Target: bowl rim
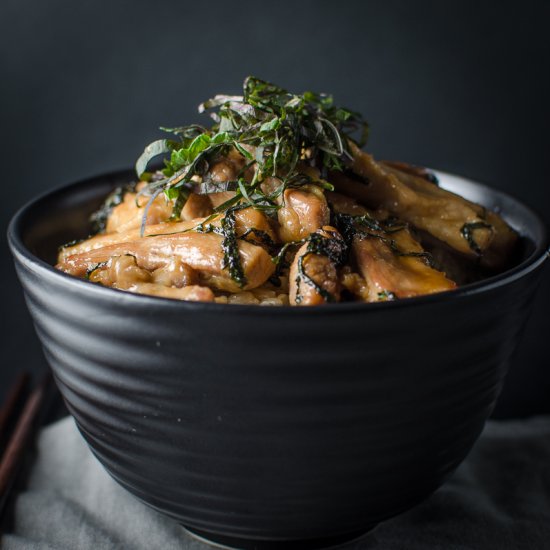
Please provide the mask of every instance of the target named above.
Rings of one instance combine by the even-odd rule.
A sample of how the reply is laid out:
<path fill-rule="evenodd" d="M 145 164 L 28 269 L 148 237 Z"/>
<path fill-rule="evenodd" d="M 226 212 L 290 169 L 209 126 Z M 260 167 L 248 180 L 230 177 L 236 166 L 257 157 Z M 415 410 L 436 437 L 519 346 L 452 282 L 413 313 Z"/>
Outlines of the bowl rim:
<path fill-rule="evenodd" d="M 539 214 L 520 200 L 507 193 L 480 182 L 444 171 L 432 169 L 438 179 L 453 178 L 463 181 L 495 196 L 517 204 L 526 211 L 534 222 L 541 234 L 540 242 L 535 242 L 534 250 L 519 264 L 503 272 L 474 283 L 467 284 L 448 291 L 392 301 L 370 302 L 349 302 L 330 304 L 324 304 L 320 307 L 264 307 L 254 304 L 223 304 L 208 302 L 196 302 L 134 293 L 104 286 L 64 273 L 32 253 L 24 244 L 21 237 L 25 215 L 43 201 L 55 199 L 55 195 L 65 194 L 77 189 L 96 186 L 102 179 L 115 179 L 132 174 L 132 169 L 123 169 L 103 173 L 56 187 L 41 194 L 29 201 L 16 211 L 8 226 L 7 233 L 8 243 L 15 260 L 54 283 L 63 281 L 67 288 L 101 298 L 113 297 L 118 303 L 124 302 L 138 306 L 150 304 L 160 307 L 176 307 L 191 311 L 209 311 L 220 314 L 229 312 L 247 314 L 251 312 L 261 315 L 287 315 L 289 311 L 294 315 L 311 315 L 355 311 L 374 311 L 386 308 L 412 307 L 416 305 L 452 301 L 464 297 L 487 292 L 512 283 L 541 267 L 550 256 L 549 234 L 545 223 Z"/>

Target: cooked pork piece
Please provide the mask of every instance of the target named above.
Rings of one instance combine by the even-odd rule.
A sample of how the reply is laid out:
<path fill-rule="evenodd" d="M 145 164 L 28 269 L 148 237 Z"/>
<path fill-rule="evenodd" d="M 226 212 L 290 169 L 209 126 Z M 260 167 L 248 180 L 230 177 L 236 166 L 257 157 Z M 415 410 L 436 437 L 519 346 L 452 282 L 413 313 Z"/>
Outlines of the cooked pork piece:
<path fill-rule="evenodd" d="M 352 252 L 359 271 L 368 284 L 369 301 L 377 301 L 395 298 L 403 298 L 439 292 L 455 288 L 456 284 L 447 278 L 444 273 L 437 271 L 428 264 L 420 246 L 405 229 L 384 237 L 356 235 L 353 240 Z"/>
<path fill-rule="evenodd" d="M 207 195 L 214 209 L 217 208 L 236 196 L 234 191 L 219 191 L 221 192 L 208 193 Z"/>
<path fill-rule="evenodd" d="M 339 191 L 354 197 L 370 207 L 383 208 L 416 227 L 429 233 L 467 257 L 479 259 L 490 267 L 497 267 L 493 254 L 485 254 L 493 243 L 498 250 L 513 248 L 517 238 L 514 232 L 504 223 L 496 220 L 494 214 L 486 212 L 484 208 L 439 187 L 417 176 L 377 162 L 369 155 L 350 142 L 350 147 L 353 157 L 352 170 L 366 181 L 362 182 L 350 178 L 341 173 L 334 173 L 334 181 Z"/>
<path fill-rule="evenodd" d="M 71 256 L 88 252 L 101 248 L 136 240 L 141 237 L 140 228 L 134 228 L 125 232 L 109 233 L 100 233 L 74 245 L 64 246 L 59 250 L 58 262 L 61 263 Z M 163 234 L 181 233 L 193 229 L 202 223 L 207 218 L 199 218 L 199 219 L 180 222 L 167 222 L 159 224 L 146 226 L 144 232 L 143 237 L 149 238 L 154 235 Z"/>
<path fill-rule="evenodd" d="M 140 283 L 147 283 L 152 280 L 152 276 L 150 272 L 138 265 L 134 256 L 128 255 L 113 256 L 107 261 L 99 265 L 88 273 L 89 280 L 108 286 L 112 286 L 123 290 L 133 285 Z"/>
<path fill-rule="evenodd" d="M 340 285 L 338 277 L 338 268 L 344 252 L 344 242 L 341 236 L 335 228 L 326 226 L 311 235 L 309 240 L 298 250 L 290 268 L 289 279 L 289 298 L 291 305 L 316 305 L 328 302 L 337 302 L 340 298 Z"/>
<path fill-rule="evenodd" d="M 136 240 L 141 237 L 140 227 L 125 232 L 107 233 L 98 234 L 74 245 L 62 247 L 59 252 L 58 262 L 62 262 L 70 256 L 87 252 L 108 246 Z M 251 232 L 250 240 L 254 240 L 253 230 L 267 234 L 274 241 L 276 237 L 271 226 L 263 213 L 252 208 L 235 209 L 236 233 L 239 237 Z M 152 236 L 174 234 L 190 231 L 204 224 L 214 227 L 219 227 L 224 214 L 220 214 L 212 219 L 200 218 L 179 222 L 166 222 L 160 224 L 145 226 L 143 236 L 148 238 Z"/>
<path fill-rule="evenodd" d="M 199 273 L 202 282 L 206 282 L 218 289 L 235 292 L 241 289 L 251 289 L 260 286 L 271 276 L 274 270 L 274 265 L 268 253 L 260 247 L 243 241 L 238 241 L 238 250 L 246 283 L 241 287 L 231 276 L 224 264 L 223 237 L 213 233 L 201 233 L 189 232 L 156 236 L 115 244 L 68 257 L 56 266 L 67 273 L 82 277 L 90 270 L 114 256 L 130 255 L 135 257 L 138 266 L 150 271 L 165 267 L 176 257 Z"/>
<path fill-rule="evenodd" d="M 222 159 L 215 163 L 211 168 L 207 176 L 210 181 L 217 183 L 232 181 L 236 179 L 239 170 L 235 163 L 228 159 Z"/>
<path fill-rule="evenodd" d="M 420 177 L 433 184 L 438 184 L 437 178 L 432 172 L 425 168 L 400 161 L 380 161 L 384 166 L 395 169 L 401 172 L 410 174 L 414 176 Z"/>
<path fill-rule="evenodd" d="M 146 195 L 138 196 L 138 193 L 132 192 L 128 192 L 124 194 L 123 201 L 112 209 L 107 221 L 106 228 L 106 233 L 123 233 L 141 226 L 143 219 L 145 207 L 149 201 L 150 197 Z M 173 203 L 165 198 L 164 194 L 160 194 L 153 201 L 147 210 L 146 225 L 155 225 L 166 221 L 170 218 L 173 207 Z"/>
<path fill-rule="evenodd" d="M 190 301 L 211 302 L 215 301 L 215 296 L 212 290 L 205 286 L 194 285 L 181 287 L 170 287 L 158 284 L 150 283 L 137 283 L 130 286 L 125 290 L 132 292 L 154 296 Z"/>
<path fill-rule="evenodd" d="M 199 218 L 205 218 L 209 216 L 213 213 L 213 207 L 209 195 L 205 194 L 190 193 L 180 214 L 180 219 L 183 221 L 190 221 Z"/>
<path fill-rule="evenodd" d="M 429 257 L 418 242 L 414 239 L 406 224 L 395 227 L 389 227 L 388 232 L 373 230 L 361 233 L 361 227 L 353 240 L 352 252 L 359 271 L 365 280 L 368 291 L 367 301 L 379 301 L 394 297 L 399 298 L 431 293 L 452 289 L 456 287 L 455 283 L 449 279 L 441 272 L 429 265 Z M 328 199 L 335 212 L 358 216 L 367 215 L 377 222 L 380 217 L 380 228 L 384 227 L 383 217 L 378 213 L 373 212 L 360 205 L 356 201 L 338 193 L 330 193 Z M 365 294 L 365 288 L 356 281 L 352 281 L 360 289 L 355 291 Z"/>
<path fill-rule="evenodd" d="M 488 274 L 504 269 L 512 263 L 515 259 L 518 242 L 518 235 L 499 215 L 474 203 L 468 202 L 476 211 L 483 221 L 464 225 L 461 229 L 461 233 L 475 254 L 472 261 L 468 262 L 462 253 L 437 237 L 438 236 L 423 230 L 418 233 L 422 241 L 432 250 L 433 254 L 442 260 L 452 278 L 461 284 L 478 280 Z M 422 193 L 428 189 L 424 181 L 418 181 L 422 169 L 408 165 L 403 168 L 401 163 L 391 163 L 388 168 L 410 188 L 415 189 Z M 490 230 L 492 237 L 489 246 L 483 250 L 477 245 L 476 236 L 481 230 Z M 433 183 L 428 176 L 422 176 L 424 180 Z M 439 189 L 438 193 L 445 193 L 450 194 L 449 192 Z M 450 195 L 459 200 L 465 200 L 455 195 Z"/>
<path fill-rule="evenodd" d="M 165 265 L 155 270 L 151 274 L 151 281 L 162 286 L 181 288 L 192 285 L 196 285 L 199 281 L 199 276 L 197 272 L 188 265 L 182 262 L 180 258 L 174 257 Z"/>
<path fill-rule="evenodd" d="M 214 295 L 211 289 L 194 284 L 191 279 L 196 280 L 196 273 L 187 266 L 175 259 L 164 267 L 156 270 L 152 273 L 138 266 L 135 257 L 130 255 L 114 256 L 107 262 L 99 266 L 89 273 L 89 279 L 94 282 L 115 288 L 143 294 L 194 301 L 214 301 Z M 170 280 L 164 279 L 170 273 Z"/>
<path fill-rule="evenodd" d="M 360 216 L 369 213 L 369 211 L 355 199 L 337 192 L 327 192 L 326 194 L 328 203 L 334 212 L 346 214 L 354 216 Z"/>
<path fill-rule="evenodd" d="M 322 190 L 318 187 L 313 185 L 306 185 L 299 189 L 286 189 L 283 194 L 282 206 L 278 211 L 278 220 L 280 225 L 279 234 L 281 241 L 286 242 L 298 241 L 305 238 L 310 234 L 316 231 L 330 222 L 330 211 Z"/>
<path fill-rule="evenodd" d="M 266 217 L 262 212 L 251 207 L 235 210 L 236 226 L 235 232 L 237 237 L 242 237 L 246 236 L 246 239 L 260 245 L 264 245 L 266 238 L 272 242 L 278 242 L 277 237 L 271 225 Z"/>

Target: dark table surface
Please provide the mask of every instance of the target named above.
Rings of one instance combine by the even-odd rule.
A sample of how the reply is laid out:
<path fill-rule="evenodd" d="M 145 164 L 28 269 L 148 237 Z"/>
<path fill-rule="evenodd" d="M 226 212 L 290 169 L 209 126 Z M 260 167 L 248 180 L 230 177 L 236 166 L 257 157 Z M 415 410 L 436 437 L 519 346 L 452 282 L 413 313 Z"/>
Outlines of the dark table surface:
<path fill-rule="evenodd" d="M 372 125 L 369 149 L 380 158 L 392 158 L 427 165 L 489 183 L 520 198 L 550 221 L 547 156 L 549 150 L 550 42 L 546 24 L 550 19 L 550 3 L 541 1 L 486 3 L 467 1 L 372 2 L 352 1 L 341 4 L 326 1 L 280 2 L 269 8 L 247 0 L 236 4 L 211 1 L 206 6 L 172 1 L 152 4 L 143 0 L 127 3 L 76 3 L 65 0 L 4 0 L 0 5 L 0 146 L 4 192 L 0 204 L 1 225 L 5 228 L 15 210 L 36 194 L 89 175 L 131 165 L 145 144 L 158 136 L 157 127 L 200 121 L 194 106 L 217 92 L 238 93 L 244 76 L 252 73 L 298 91 L 309 89 L 333 92 L 337 102 L 363 112 Z M 496 414 L 503 416 L 527 415 L 550 410 L 550 376 L 546 341 L 549 330 L 550 279 L 548 269 L 523 342 L 513 362 Z M 25 368 L 38 373 L 46 366 L 19 288 L 5 241 L 0 242 L 2 323 L 1 337 L 0 401 L 15 372 Z"/>

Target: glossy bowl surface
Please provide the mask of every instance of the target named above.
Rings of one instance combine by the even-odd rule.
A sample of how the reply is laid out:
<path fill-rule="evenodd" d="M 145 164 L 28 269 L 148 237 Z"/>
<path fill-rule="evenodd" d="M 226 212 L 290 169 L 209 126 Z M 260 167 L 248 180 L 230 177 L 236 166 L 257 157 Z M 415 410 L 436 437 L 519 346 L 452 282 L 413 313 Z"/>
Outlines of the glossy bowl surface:
<path fill-rule="evenodd" d="M 438 173 L 442 186 L 500 212 L 523 237 L 523 261 L 504 274 L 447 293 L 379 304 L 337 304 L 314 308 L 272 308 L 180 302 L 110 290 L 59 272 L 51 267 L 59 244 L 87 234 L 87 217 L 115 185 L 132 179 L 127 171 L 97 177 L 53 191 L 22 208 L 9 227 L 9 241 L 36 329 L 65 401 L 91 449 L 110 474 L 135 496 L 196 532 L 241 546 L 261 547 L 279 541 L 316 541 L 352 535 L 413 506 L 441 485 L 468 453 L 495 404 L 508 364 L 525 324 L 548 251 L 548 235 L 539 217 L 515 199 L 487 187 L 449 174 Z"/>

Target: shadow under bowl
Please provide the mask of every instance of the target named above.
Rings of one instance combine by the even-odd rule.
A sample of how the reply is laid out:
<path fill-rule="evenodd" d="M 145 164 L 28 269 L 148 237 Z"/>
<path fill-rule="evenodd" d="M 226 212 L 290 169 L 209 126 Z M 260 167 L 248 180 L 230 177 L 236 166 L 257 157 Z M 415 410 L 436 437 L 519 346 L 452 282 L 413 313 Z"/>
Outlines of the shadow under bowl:
<path fill-rule="evenodd" d="M 354 535 L 409 508 L 431 494 L 451 474 L 471 449 L 494 405 L 529 312 L 548 251 L 548 235 L 539 217 L 517 200 L 485 186 L 448 174 L 438 174 L 442 186 L 500 212 L 523 238 L 523 258 L 515 268 L 484 281 L 441 294 L 378 304 L 346 303 L 313 308 L 272 308 L 184 302 L 121 292 L 66 275 L 52 268 L 59 244 L 88 234 L 88 216 L 116 185 L 132 180 L 131 171 L 100 176 L 53 191 L 28 204 L 11 220 L 9 241 L 28 305 L 45 352 L 66 403 L 87 443 L 108 472 L 125 488 L 146 503 L 208 539 L 243 548 L 263 548 L 300 540 L 299 547 L 318 546 Z"/>

